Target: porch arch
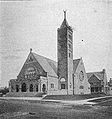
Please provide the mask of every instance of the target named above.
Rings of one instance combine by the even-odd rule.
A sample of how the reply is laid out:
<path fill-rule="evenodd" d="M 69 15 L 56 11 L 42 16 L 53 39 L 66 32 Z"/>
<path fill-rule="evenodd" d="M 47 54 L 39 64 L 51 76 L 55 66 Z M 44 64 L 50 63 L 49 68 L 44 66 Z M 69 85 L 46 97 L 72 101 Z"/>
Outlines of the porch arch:
<path fill-rule="evenodd" d="M 33 92 L 33 84 L 30 84 L 30 88 L 29 91 L 32 92 Z"/>
<path fill-rule="evenodd" d="M 22 86 L 21 90 L 22 92 L 26 92 L 27 88 L 26 87 L 26 83 L 23 83 Z"/>

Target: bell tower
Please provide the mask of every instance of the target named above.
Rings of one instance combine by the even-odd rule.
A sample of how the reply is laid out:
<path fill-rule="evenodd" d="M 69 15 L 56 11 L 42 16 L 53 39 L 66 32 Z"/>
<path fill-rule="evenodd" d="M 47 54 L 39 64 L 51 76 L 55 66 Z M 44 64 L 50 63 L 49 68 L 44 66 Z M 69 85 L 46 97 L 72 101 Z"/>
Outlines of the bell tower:
<path fill-rule="evenodd" d="M 58 49 L 57 47 L 58 51 L 58 72 L 57 70 L 59 81 L 59 88 L 60 90 L 64 90 L 64 88 L 67 92 L 67 94 L 72 94 L 73 92 L 73 76 L 72 78 L 73 70 L 73 32 L 72 28 L 68 25 L 66 18 L 66 11 L 64 11 L 64 19 L 60 27 L 59 29 L 58 27 L 57 34 L 57 38 L 58 44 L 57 42 L 58 46 L 57 45 Z"/>

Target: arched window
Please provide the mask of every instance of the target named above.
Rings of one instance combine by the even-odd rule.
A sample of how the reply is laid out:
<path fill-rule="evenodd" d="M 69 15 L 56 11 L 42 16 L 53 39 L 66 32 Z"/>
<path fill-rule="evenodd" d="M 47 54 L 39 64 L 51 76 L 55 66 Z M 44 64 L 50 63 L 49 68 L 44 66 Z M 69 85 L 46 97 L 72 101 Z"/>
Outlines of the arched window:
<path fill-rule="evenodd" d="M 16 85 L 16 92 L 19 92 L 19 85 Z"/>
<path fill-rule="evenodd" d="M 80 71 L 79 76 L 80 81 L 83 81 L 84 79 L 84 75 L 83 71 Z"/>
<path fill-rule="evenodd" d="M 43 84 L 42 89 L 42 90 L 45 94 L 46 90 L 46 86 L 47 85 Z"/>
<path fill-rule="evenodd" d="M 30 84 L 30 92 L 33 92 L 33 84 Z"/>
<path fill-rule="evenodd" d="M 26 92 L 27 88 L 26 90 L 26 84 L 24 82 L 22 85 L 22 89 L 21 90 L 22 92 Z"/>

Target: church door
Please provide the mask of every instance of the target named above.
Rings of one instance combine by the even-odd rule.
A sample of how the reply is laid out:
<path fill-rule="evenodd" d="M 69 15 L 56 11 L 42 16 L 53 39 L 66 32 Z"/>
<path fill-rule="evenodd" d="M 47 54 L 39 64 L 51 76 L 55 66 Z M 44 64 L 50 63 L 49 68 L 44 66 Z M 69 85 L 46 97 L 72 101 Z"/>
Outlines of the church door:
<path fill-rule="evenodd" d="M 47 85 L 43 84 L 42 90 L 45 94 L 46 90 L 46 86 Z"/>
<path fill-rule="evenodd" d="M 27 88 L 26 90 L 26 84 L 24 82 L 22 85 L 22 92 L 26 92 Z"/>

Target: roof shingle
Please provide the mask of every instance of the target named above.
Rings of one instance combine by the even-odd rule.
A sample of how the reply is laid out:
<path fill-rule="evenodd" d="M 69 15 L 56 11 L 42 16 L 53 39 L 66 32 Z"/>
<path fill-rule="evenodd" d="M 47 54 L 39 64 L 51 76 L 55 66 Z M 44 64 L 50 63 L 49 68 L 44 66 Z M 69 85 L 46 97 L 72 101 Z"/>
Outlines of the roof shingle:
<path fill-rule="evenodd" d="M 91 72 L 87 73 L 87 78 L 89 79 L 93 74 L 97 76 L 100 80 L 103 80 L 104 78 L 104 72 L 102 71 L 98 72 Z"/>
<path fill-rule="evenodd" d="M 32 53 L 33 55 L 39 63 L 43 68 L 45 71 L 46 73 L 47 71 L 49 75 L 57 77 L 56 68 L 57 70 L 56 66 L 57 68 L 56 62 L 52 60 L 42 56 L 35 53 Z"/>

